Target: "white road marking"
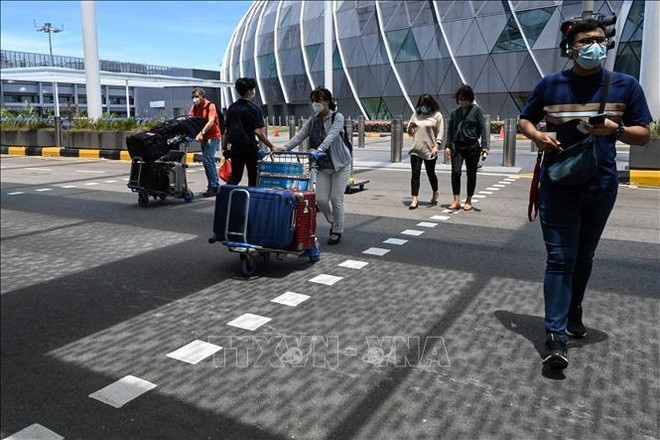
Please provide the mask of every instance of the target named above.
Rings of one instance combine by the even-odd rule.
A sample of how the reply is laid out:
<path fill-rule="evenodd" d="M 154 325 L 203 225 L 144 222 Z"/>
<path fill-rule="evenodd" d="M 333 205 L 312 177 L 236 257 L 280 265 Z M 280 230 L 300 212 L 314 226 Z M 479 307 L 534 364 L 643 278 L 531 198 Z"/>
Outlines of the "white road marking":
<path fill-rule="evenodd" d="M 115 183 L 118 181 L 114 180 L 108 180 L 103 182 L 104 183 L 109 183 L 107 184 L 111 183 Z"/>
<path fill-rule="evenodd" d="M 408 242 L 409 241 L 405 239 L 391 238 L 390 238 L 382 242 L 385 244 L 402 245 Z"/>
<path fill-rule="evenodd" d="M 381 248 L 372 247 L 362 252 L 364 254 L 379 256 L 383 256 L 389 252 L 390 252 L 390 250 Z"/>
<path fill-rule="evenodd" d="M 417 224 L 416 225 L 416 226 L 429 228 L 433 228 L 437 226 L 439 224 L 432 222 L 421 222 Z"/>
<path fill-rule="evenodd" d="M 452 213 L 455 211 L 450 209 L 449 209 L 445 209 L 441 212 L 446 213 Z"/>
<path fill-rule="evenodd" d="M 78 186 L 74 185 L 62 185 L 59 187 L 67 189 L 73 188 L 75 188 Z"/>
<path fill-rule="evenodd" d="M 338 265 L 338 266 L 355 269 L 360 269 L 368 265 L 370 263 L 362 261 L 352 260 L 349 259 L 339 264 Z"/>
<path fill-rule="evenodd" d="M 82 173 L 89 173 L 100 174 L 105 173 L 105 171 L 95 170 L 75 170 L 75 172 Z"/>
<path fill-rule="evenodd" d="M 50 430 L 39 424 L 35 423 L 10 436 L 5 438 L 4 440 L 60 440 L 64 439 L 64 437 Z"/>
<path fill-rule="evenodd" d="M 82 185 L 89 186 L 98 185 L 98 183 L 96 182 L 87 182 L 89 183 L 85 183 Z"/>
<path fill-rule="evenodd" d="M 292 307 L 296 307 L 296 306 L 310 298 L 310 296 L 297 293 L 293 292 L 286 292 L 270 301 L 280 304 L 285 305 Z"/>
<path fill-rule="evenodd" d="M 504 188 L 507 186 L 505 185 L 499 184 L 496 184 L 492 185 L 493 187 L 498 188 Z"/>
<path fill-rule="evenodd" d="M 199 340 L 194 340 L 188 344 L 166 355 L 168 357 L 193 365 L 195 365 L 204 359 L 223 349 L 220 346 Z"/>
<path fill-rule="evenodd" d="M 12 196 L 15 195 L 20 195 L 25 193 L 20 191 L 14 191 L 16 192 L 11 192 L 7 194 Z"/>
<path fill-rule="evenodd" d="M 446 221 L 451 217 L 447 216 L 439 215 L 435 215 L 430 218 L 430 219 L 435 220 Z"/>
<path fill-rule="evenodd" d="M 487 190 L 490 191 L 499 191 L 500 188 L 494 187 L 488 187 Z"/>
<path fill-rule="evenodd" d="M 227 325 L 251 331 L 253 331 L 272 320 L 269 318 L 253 314 L 247 313 L 227 323 Z"/>
<path fill-rule="evenodd" d="M 116 408 L 120 408 L 129 402 L 157 386 L 150 382 L 131 375 L 127 375 L 121 379 L 89 395 L 89 397 L 100 401 Z"/>
<path fill-rule="evenodd" d="M 500 181 L 499 184 L 508 185 L 510 185 L 512 182 L 504 180 L 502 181 Z"/>
<path fill-rule="evenodd" d="M 44 168 L 26 168 L 26 170 L 35 171 L 52 171 L 52 169 Z"/>
<path fill-rule="evenodd" d="M 403 231 L 402 230 L 401 234 L 406 235 L 419 236 L 423 234 L 424 232 L 425 231 L 414 230 L 408 229 Z"/>
<path fill-rule="evenodd" d="M 41 189 L 36 189 L 35 192 L 43 192 L 49 191 L 53 190 L 50 188 L 39 188 Z"/>
<path fill-rule="evenodd" d="M 519 178 L 517 177 L 509 177 L 504 179 L 506 181 L 508 181 L 513 182 L 517 180 Z"/>
<path fill-rule="evenodd" d="M 479 191 L 479 194 L 491 195 L 494 193 L 491 191 Z"/>
<path fill-rule="evenodd" d="M 126 177 L 128 178 L 123 178 L 124 181 L 129 181 L 130 179 L 130 177 Z"/>
<path fill-rule="evenodd" d="M 309 280 L 311 282 L 331 286 L 344 278 L 342 277 L 325 274 L 321 274 Z"/>
<path fill-rule="evenodd" d="M 487 197 L 484 195 L 473 195 L 473 199 L 482 199 Z"/>

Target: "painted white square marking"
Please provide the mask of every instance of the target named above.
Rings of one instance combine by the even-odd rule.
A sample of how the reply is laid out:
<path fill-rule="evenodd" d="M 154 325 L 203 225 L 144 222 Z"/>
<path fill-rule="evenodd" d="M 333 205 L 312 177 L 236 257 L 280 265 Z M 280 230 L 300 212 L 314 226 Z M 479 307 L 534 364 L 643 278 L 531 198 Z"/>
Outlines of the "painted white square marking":
<path fill-rule="evenodd" d="M 342 277 L 325 274 L 321 274 L 309 280 L 311 282 L 331 286 L 339 281 L 344 278 Z"/>
<path fill-rule="evenodd" d="M 190 364 L 194 365 L 206 358 L 223 349 L 220 346 L 199 340 L 194 340 L 188 344 L 166 355 L 168 357 Z"/>
<path fill-rule="evenodd" d="M 409 241 L 405 239 L 391 238 L 390 238 L 382 242 L 385 244 L 402 245 L 408 242 Z"/>
<path fill-rule="evenodd" d="M 439 224 L 432 222 L 421 222 L 417 224 L 416 225 L 416 226 L 429 228 L 433 228 L 437 226 Z"/>
<path fill-rule="evenodd" d="M 37 192 L 43 192 L 50 191 L 53 189 L 49 188 L 41 188 L 39 189 L 34 190 Z"/>
<path fill-rule="evenodd" d="M 76 188 L 76 185 L 61 185 L 60 187 L 65 189 Z"/>
<path fill-rule="evenodd" d="M 108 180 L 103 182 L 104 183 L 109 183 L 107 184 L 111 183 L 115 183 L 118 181 L 114 180 Z"/>
<path fill-rule="evenodd" d="M 387 249 L 373 247 L 361 252 L 364 254 L 380 256 L 384 256 L 386 254 L 391 250 Z"/>
<path fill-rule="evenodd" d="M 339 264 L 338 265 L 338 266 L 355 269 L 360 269 L 368 265 L 370 263 L 362 261 L 352 260 L 349 259 Z"/>
<path fill-rule="evenodd" d="M 89 186 L 98 185 L 98 183 L 96 182 L 87 182 L 89 183 L 84 183 L 85 186 Z"/>
<path fill-rule="evenodd" d="M 505 181 L 498 182 L 501 184 L 506 185 L 510 185 L 512 182 L 504 180 Z"/>
<path fill-rule="evenodd" d="M 407 229 L 407 230 L 402 231 L 401 234 L 406 235 L 419 236 L 423 234 L 424 232 L 425 231 Z"/>
<path fill-rule="evenodd" d="M 449 209 L 445 209 L 441 212 L 446 213 L 451 213 L 455 211 L 450 209 Z"/>
<path fill-rule="evenodd" d="M 293 292 L 287 292 L 271 300 L 273 302 L 293 307 L 297 307 L 296 306 L 310 298 L 310 296 L 297 293 Z"/>
<path fill-rule="evenodd" d="M 246 313 L 226 324 L 228 325 L 247 330 L 253 331 L 272 320 L 269 318 L 253 314 Z"/>
<path fill-rule="evenodd" d="M 152 389 L 157 386 L 150 382 L 131 375 L 127 375 L 121 379 L 89 395 L 89 397 L 100 401 L 116 408 L 120 408 L 132 400 Z"/>
<path fill-rule="evenodd" d="M 449 219 L 451 217 L 447 216 L 439 215 L 435 215 L 431 217 L 432 220 L 436 220 L 445 221 Z"/>
<path fill-rule="evenodd" d="M 11 192 L 7 194 L 12 196 L 15 195 L 19 195 L 24 194 L 24 192 L 16 191 L 15 192 Z"/>
<path fill-rule="evenodd" d="M 4 440 L 60 440 L 64 439 L 64 437 L 50 430 L 39 424 L 35 423 L 10 436 L 5 438 Z"/>
<path fill-rule="evenodd" d="M 26 168 L 26 170 L 35 171 L 52 171 L 51 169 L 45 168 Z"/>
<path fill-rule="evenodd" d="M 487 197 L 484 195 L 473 195 L 473 199 L 482 199 Z"/>
<path fill-rule="evenodd" d="M 126 177 L 128 178 L 123 178 L 122 180 L 126 181 L 130 180 L 130 177 Z"/>
<path fill-rule="evenodd" d="M 505 188 L 506 186 L 507 185 L 499 184 L 494 184 L 493 187 L 498 188 Z"/>
<path fill-rule="evenodd" d="M 507 177 L 509 178 L 505 178 L 504 181 L 508 181 L 513 182 L 517 180 L 517 178 Z"/>
<path fill-rule="evenodd" d="M 494 193 L 491 191 L 479 191 L 479 194 L 491 195 Z"/>
<path fill-rule="evenodd" d="M 487 190 L 490 191 L 499 191 L 499 188 L 495 187 L 488 187 Z"/>

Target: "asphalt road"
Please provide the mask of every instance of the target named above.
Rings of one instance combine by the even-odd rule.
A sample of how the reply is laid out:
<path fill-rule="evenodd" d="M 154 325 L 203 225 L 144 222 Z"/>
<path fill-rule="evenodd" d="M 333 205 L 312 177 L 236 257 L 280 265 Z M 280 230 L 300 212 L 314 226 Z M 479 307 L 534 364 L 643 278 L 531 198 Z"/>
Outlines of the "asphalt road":
<path fill-rule="evenodd" d="M 659 439 L 660 387 L 660 191 L 623 186 L 600 246 L 584 306 L 588 337 L 569 346 L 570 367 L 560 376 L 542 370 L 539 351 L 543 340 L 542 280 L 545 254 L 538 223 L 526 222 L 528 179 L 518 175 L 480 173 L 475 211 L 450 213 L 422 202 L 418 210 L 409 211 L 409 170 L 356 169 L 355 178 L 369 180 L 365 190 L 346 196 L 348 226 L 339 246 L 327 246 L 328 226 L 318 217 L 323 256 L 316 265 L 303 258 L 258 262 L 257 275 L 248 279 L 241 276 L 238 256 L 207 242 L 213 223 L 213 200 L 196 198 L 192 203 L 170 199 L 142 208 L 126 186 L 129 165 L 123 162 L 2 156 L 1 161 L 1 438 L 88 439 L 489 439 L 494 438 Z M 227 324 L 248 313 L 270 319 L 253 331 Z M 195 163 L 187 176 L 196 194 L 206 188 L 202 168 Z M 441 203 L 450 201 L 449 174 L 441 172 Z M 284 299 L 305 300 L 294 306 L 271 301 L 290 291 Z M 430 189 L 423 175 L 421 201 L 430 199 Z M 179 349 L 197 340 L 185 356 Z"/>

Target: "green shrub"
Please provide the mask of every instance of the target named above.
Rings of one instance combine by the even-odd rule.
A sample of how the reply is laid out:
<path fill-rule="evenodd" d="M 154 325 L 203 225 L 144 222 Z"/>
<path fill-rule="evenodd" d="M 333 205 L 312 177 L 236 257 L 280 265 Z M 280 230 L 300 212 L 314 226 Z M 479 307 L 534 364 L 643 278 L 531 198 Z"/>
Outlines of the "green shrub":
<path fill-rule="evenodd" d="M 660 139 L 660 121 L 655 121 L 651 123 L 651 138 L 654 139 Z"/>

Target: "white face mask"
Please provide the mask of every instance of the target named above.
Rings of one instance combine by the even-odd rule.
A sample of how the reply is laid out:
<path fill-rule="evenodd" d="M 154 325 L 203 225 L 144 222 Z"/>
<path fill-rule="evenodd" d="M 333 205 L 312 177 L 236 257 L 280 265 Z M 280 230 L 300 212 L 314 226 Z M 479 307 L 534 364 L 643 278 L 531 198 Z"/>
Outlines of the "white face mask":
<path fill-rule="evenodd" d="M 195 106 L 196 104 L 196 106 L 200 104 L 201 103 L 201 99 L 199 97 L 195 97 L 193 98 L 192 99 Z"/>
<path fill-rule="evenodd" d="M 315 115 L 317 115 L 324 110 L 324 106 L 322 103 L 314 102 L 310 105 L 312 105 L 312 108 Z"/>

